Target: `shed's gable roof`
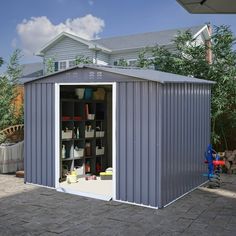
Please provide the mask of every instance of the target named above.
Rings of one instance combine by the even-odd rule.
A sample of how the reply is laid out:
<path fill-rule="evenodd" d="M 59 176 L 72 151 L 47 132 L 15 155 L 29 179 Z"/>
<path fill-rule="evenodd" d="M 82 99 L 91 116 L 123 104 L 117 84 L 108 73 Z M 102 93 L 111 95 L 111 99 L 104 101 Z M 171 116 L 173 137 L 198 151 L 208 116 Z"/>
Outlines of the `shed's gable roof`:
<path fill-rule="evenodd" d="M 68 37 L 83 44 L 87 45 L 90 49 L 97 50 L 101 50 L 107 53 L 114 53 L 120 51 L 135 49 L 139 49 L 147 47 L 152 47 L 156 45 L 169 45 L 173 44 L 173 40 L 178 34 L 178 32 L 183 32 L 189 30 L 193 36 L 193 39 L 203 32 L 205 38 L 209 38 L 209 34 L 208 30 L 207 25 L 200 25 L 202 26 L 186 27 L 184 28 L 167 30 L 155 32 L 151 32 L 131 35 L 106 38 L 103 39 L 89 40 L 81 38 L 76 35 L 67 32 L 63 32 L 43 46 L 41 50 L 35 54 L 43 57 L 45 52 L 65 37 Z"/>
<path fill-rule="evenodd" d="M 66 73 L 73 70 L 78 69 L 88 68 L 89 69 L 93 69 L 110 73 L 112 73 L 144 80 L 153 81 L 164 84 L 167 83 L 175 83 L 206 84 L 213 84 L 216 82 L 205 80 L 174 74 L 148 69 L 134 68 L 128 67 L 106 66 L 97 65 L 93 64 L 89 64 L 84 65 L 82 64 L 69 69 L 53 73 L 46 76 L 39 77 L 35 79 L 29 80 L 28 80 L 24 83 L 27 83 L 32 82 L 36 80 L 41 80 L 45 78 L 47 78 L 51 76 L 56 76 L 57 74 Z"/>

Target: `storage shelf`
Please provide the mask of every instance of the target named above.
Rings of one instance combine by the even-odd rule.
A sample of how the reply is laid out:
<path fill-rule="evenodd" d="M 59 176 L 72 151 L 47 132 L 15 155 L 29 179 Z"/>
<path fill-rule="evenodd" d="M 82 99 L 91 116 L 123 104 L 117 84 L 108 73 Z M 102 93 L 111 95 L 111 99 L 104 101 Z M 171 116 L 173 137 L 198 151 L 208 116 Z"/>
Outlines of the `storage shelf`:
<path fill-rule="evenodd" d="M 84 157 L 73 157 L 62 159 L 60 159 L 61 167 L 61 180 L 64 176 L 63 171 L 63 166 L 67 166 L 67 169 L 70 170 L 76 165 L 81 162 L 84 169 L 84 176 L 85 174 L 85 170 L 86 162 L 88 162 L 90 166 L 90 173 L 95 174 L 97 173 L 96 164 L 99 163 L 103 171 L 107 166 L 107 162 L 105 158 L 107 154 L 106 150 L 104 155 L 96 155 L 96 146 L 101 143 L 106 145 L 107 121 L 107 97 L 103 100 L 83 99 L 78 99 L 75 97 L 70 98 L 60 98 L 61 108 L 61 130 L 65 130 L 67 128 L 73 132 L 73 137 L 69 138 L 61 139 L 61 150 L 63 145 L 65 145 L 67 155 L 70 155 L 70 150 L 76 147 L 84 149 Z M 91 125 L 91 127 L 94 132 L 94 137 L 85 137 L 87 125 Z M 96 136 L 96 127 L 99 126 L 106 134 L 102 137 Z M 85 156 L 86 150 L 86 143 L 90 143 L 91 151 L 86 153 L 91 153 L 91 156 Z M 95 119 L 86 119 L 88 118 L 87 114 L 95 114 Z M 77 129 L 79 129 L 79 137 L 76 139 Z M 82 160 L 77 162 L 79 163 L 74 163 L 75 160 Z M 68 118 L 68 120 L 63 120 L 63 117 Z M 77 118 L 82 118 L 78 121 Z"/>
<path fill-rule="evenodd" d="M 64 98 L 60 100 L 63 102 L 74 102 L 89 103 L 104 103 L 105 101 L 106 100 L 101 100 L 87 99 L 83 99 L 69 98 Z"/>
<path fill-rule="evenodd" d="M 77 160 L 81 160 L 79 159 L 83 160 L 84 157 L 74 157 L 72 158 L 65 158 L 63 159 L 62 157 L 62 161 L 68 161 Z"/>

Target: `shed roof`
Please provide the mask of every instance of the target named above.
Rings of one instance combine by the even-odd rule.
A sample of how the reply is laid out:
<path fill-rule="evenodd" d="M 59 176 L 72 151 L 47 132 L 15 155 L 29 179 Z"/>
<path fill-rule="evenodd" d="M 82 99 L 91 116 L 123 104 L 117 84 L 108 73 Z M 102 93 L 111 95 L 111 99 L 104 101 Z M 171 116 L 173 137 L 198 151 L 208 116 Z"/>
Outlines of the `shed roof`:
<path fill-rule="evenodd" d="M 158 82 L 161 83 L 190 83 L 195 84 L 193 83 L 202 84 L 214 84 L 215 82 L 207 80 L 199 79 L 191 77 L 174 74 L 165 72 L 163 72 L 151 69 L 145 69 L 130 67 L 109 66 L 105 66 L 92 64 L 82 64 L 72 68 L 57 72 L 44 76 L 27 80 L 25 83 L 33 82 L 33 81 L 46 78 L 52 76 L 54 76 L 58 74 L 65 73 L 71 70 L 78 69 L 88 68 L 116 74 L 127 76 L 140 79 Z"/>

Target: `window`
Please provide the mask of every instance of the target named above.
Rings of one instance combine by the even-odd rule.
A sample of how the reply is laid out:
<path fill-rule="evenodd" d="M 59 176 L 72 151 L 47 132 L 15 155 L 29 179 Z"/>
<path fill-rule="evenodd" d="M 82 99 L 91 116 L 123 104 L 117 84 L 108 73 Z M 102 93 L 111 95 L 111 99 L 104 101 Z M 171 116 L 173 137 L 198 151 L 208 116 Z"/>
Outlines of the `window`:
<path fill-rule="evenodd" d="M 132 67 L 135 67 L 137 63 L 137 59 L 129 59 L 128 61 L 128 65 Z"/>
<path fill-rule="evenodd" d="M 59 70 L 65 70 L 67 67 L 67 61 L 60 61 L 59 64 Z"/>
<path fill-rule="evenodd" d="M 54 65 L 54 70 L 55 72 L 58 71 L 58 62 L 55 62 Z"/>
<path fill-rule="evenodd" d="M 69 68 L 74 67 L 76 65 L 75 60 L 70 60 L 69 63 Z"/>

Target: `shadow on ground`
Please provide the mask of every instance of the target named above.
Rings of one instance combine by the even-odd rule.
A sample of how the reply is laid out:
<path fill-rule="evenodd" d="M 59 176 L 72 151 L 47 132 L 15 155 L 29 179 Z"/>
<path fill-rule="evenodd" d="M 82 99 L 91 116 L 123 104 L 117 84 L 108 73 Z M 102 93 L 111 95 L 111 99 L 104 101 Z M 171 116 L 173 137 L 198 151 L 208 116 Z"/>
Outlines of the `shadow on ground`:
<path fill-rule="evenodd" d="M 212 190 L 202 187 L 192 192 L 164 209 L 157 210 L 136 206 L 114 202 L 107 202 L 61 193 L 51 189 L 42 188 L 23 184 L 23 180 L 10 175 L 0 175 L 0 235 L 20 236 L 35 235 L 90 235 L 127 235 L 131 236 L 156 235 L 235 235 L 236 229 L 236 175 L 222 177 L 223 181 L 221 189 L 217 190 Z"/>

